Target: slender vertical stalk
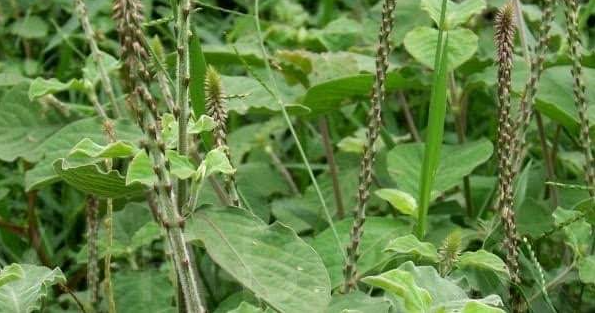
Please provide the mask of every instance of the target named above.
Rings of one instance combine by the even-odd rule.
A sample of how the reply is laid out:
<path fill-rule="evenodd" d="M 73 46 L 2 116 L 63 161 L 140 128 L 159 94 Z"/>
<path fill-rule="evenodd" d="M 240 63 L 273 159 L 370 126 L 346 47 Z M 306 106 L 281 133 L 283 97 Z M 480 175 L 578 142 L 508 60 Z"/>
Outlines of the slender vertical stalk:
<path fill-rule="evenodd" d="M 270 145 L 266 145 L 264 150 L 271 158 L 273 164 L 282 175 L 289 186 L 293 194 L 298 195 L 300 193 L 298 188 L 290 173 L 281 160 Z"/>
<path fill-rule="evenodd" d="M 90 46 L 93 59 L 97 67 L 103 89 L 105 92 L 113 108 L 116 117 L 121 117 L 121 111 L 116 99 L 111 80 L 106 69 L 105 68 L 103 62 L 103 55 L 99 48 L 95 39 L 95 33 L 91 25 L 84 0 L 76 0 L 76 11 L 77 11 L 87 40 Z"/>
<path fill-rule="evenodd" d="M 408 102 L 403 92 L 399 90 L 398 94 L 400 103 L 401 103 L 408 128 L 415 142 L 420 142 L 421 138 L 415 124 L 411 110 Z"/>
<path fill-rule="evenodd" d="M 374 86 L 372 92 L 371 103 L 371 107 L 368 113 L 367 138 L 364 148 L 363 157 L 360 164 L 359 184 L 357 194 L 357 205 L 354 214 L 354 220 L 350 234 L 350 242 L 347 247 L 347 258 L 344 269 L 344 283 L 342 291 L 347 293 L 356 288 L 357 280 L 357 261 L 359 257 L 359 247 L 364 230 L 365 214 L 366 203 L 370 194 L 370 188 L 372 181 L 372 174 L 375 155 L 375 142 L 378 137 L 381 126 L 381 109 L 385 96 L 385 88 L 386 74 L 388 67 L 388 58 L 390 49 L 388 37 L 393 27 L 393 13 L 395 6 L 395 0 L 385 0 L 383 4 L 381 23 L 378 36 L 378 45 L 376 57 L 376 73 Z"/>
<path fill-rule="evenodd" d="M 105 293 L 107 297 L 108 307 L 108 313 L 115 313 L 116 311 L 115 301 L 113 292 L 113 288 L 111 280 L 111 253 L 108 252 L 105 256 L 104 261 L 104 285 Z M 107 245 L 110 249 L 113 245 L 113 200 L 109 197 L 106 201 L 106 217 L 105 221 L 104 221 L 108 238 L 107 239 Z"/>
<path fill-rule="evenodd" d="M 579 119 L 579 139 L 585 160 L 584 171 L 584 176 L 591 200 L 591 204 L 595 204 L 595 161 L 593 157 L 591 140 L 589 132 L 590 126 L 588 115 L 588 105 L 586 97 L 586 88 L 583 79 L 581 60 L 581 43 L 578 26 L 578 7 L 575 0 L 564 0 L 565 4 L 565 11 L 566 25 L 568 33 L 568 37 L 569 54 L 572 61 L 572 68 L 571 72 L 573 79 L 573 86 L 574 100 L 577 108 Z M 582 283 L 579 295 L 579 301 L 577 309 L 580 310 L 582 305 L 582 301 L 585 285 Z M 592 254 L 595 248 L 595 236 L 590 247 L 589 253 Z"/>
<path fill-rule="evenodd" d="M 98 237 L 98 206 L 99 204 L 97 198 L 90 196 L 87 199 L 86 211 L 87 223 L 88 258 L 87 267 L 87 278 L 89 289 L 91 294 L 90 299 L 91 305 L 94 306 L 98 300 L 98 281 L 99 277 L 97 241 Z"/>
<path fill-rule="evenodd" d="M 586 97 L 586 87 L 583 80 L 582 67 L 580 62 L 581 56 L 580 54 L 581 44 L 577 21 L 578 8 L 575 0 L 564 0 L 566 5 L 565 10 L 566 24 L 568 32 L 568 37 L 569 52 L 572 63 L 573 88 L 574 98 L 578 113 L 580 128 L 580 142 L 585 159 L 584 174 L 590 197 L 595 198 L 595 162 L 592 151 L 592 145 L 589 132 L 590 128 L 590 123 L 588 117 L 588 105 Z"/>
<path fill-rule="evenodd" d="M 521 94 L 520 107 L 520 113 L 514 126 L 515 130 L 512 145 L 512 161 L 516 171 L 520 168 L 522 160 L 521 155 L 522 150 L 525 145 L 525 133 L 531 120 L 531 116 L 535 114 L 538 121 L 538 128 L 548 179 L 552 181 L 555 179 L 555 174 L 553 161 L 547 145 L 547 141 L 540 113 L 533 110 L 533 104 L 541 75 L 543 71 L 543 64 L 545 60 L 545 55 L 550 38 L 549 35 L 553 19 L 552 0 L 544 0 L 544 4 L 542 18 L 540 23 L 539 38 L 533 55 L 530 55 L 524 32 L 524 20 L 522 16 L 517 13 L 518 28 L 521 35 L 521 41 L 523 48 L 525 58 L 530 62 L 530 75 Z M 551 197 L 554 207 L 557 202 L 557 191 L 554 186 L 550 186 Z M 515 12 L 520 6 L 519 0 L 514 0 Z"/>
<path fill-rule="evenodd" d="M 323 142 L 326 157 L 332 181 L 333 191 L 334 196 L 336 205 L 337 216 L 340 220 L 344 218 L 344 208 L 340 186 L 338 176 L 338 169 L 335 161 L 333 149 L 330 141 L 327 118 L 322 116 L 319 120 L 319 127 Z"/>
<path fill-rule="evenodd" d="M 455 116 L 455 126 L 459 145 L 466 142 L 465 129 L 465 125 L 463 109 L 464 106 L 462 102 L 463 98 L 457 93 L 457 88 L 455 79 L 454 72 L 451 72 L 449 76 L 449 87 L 451 95 L 451 104 L 452 110 Z M 467 214 L 470 218 L 474 216 L 474 211 L 472 199 L 470 179 L 470 175 L 466 175 L 463 179 L 463 192 L 465 201 L 465 205 L 467 210 Z"/>
<path fill-rule="evenodd" d="M 511 288 L 511 304 L 513 312 L 520 312 L 522 299 L 516 288 L 520 283 L 518 256 L 518 249 L 519 245 L 516 229 L 515 215 L 513 210 L 514 204 L 514 192 L 513 184 L 516 172 L 512 163 L 512 142 L 513 132 L 510 95 L 511 83 L 511 75 L 513 60 L 513 45 L 515 28 L 513 4 L 509 2 L 498 12 L 495 22 L 495 42 L 497 47 L 498 81 L 499 120 L 498 129 L 498 164 L 499 168 L 498 181 L 499 191 L 498 200 L 498 206 L 505 232 L 504 245 L 507 251 L 506 260 L 511 276 L 512 283 Z"/>
<path fill-rule="evenodd" d="M 178 122 L 178 153 L 184 156 L 188 154 L 188 134 L 187 127 L 190 114 L 188 96 L 188 87 L 190 82 L 189 69 L 189 38 L 191 34 L 189 27 L 191 6 L 189 0 L 179 0 L 177 7 L 177 20 L 176 24 L 177 36 L 177 52 L 176 103 L 176 107 L 179 111 L 177 116 Z M 187 181 L 178 179 L 177 184 L 177 191 L 178 207 L 182 208 L 188 199 Z"/>

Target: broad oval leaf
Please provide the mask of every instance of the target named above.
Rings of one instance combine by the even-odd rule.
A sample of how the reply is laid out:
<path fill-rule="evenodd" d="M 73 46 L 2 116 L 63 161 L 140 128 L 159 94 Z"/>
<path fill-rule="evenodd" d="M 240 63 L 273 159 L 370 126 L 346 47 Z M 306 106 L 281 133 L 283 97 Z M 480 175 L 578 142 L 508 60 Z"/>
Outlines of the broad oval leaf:
<path fill-rule="evenodd" d="M 445 30 L 449 30 L 454 29 L 458 26 L 465 23 L 475 15 L 480 13 L 487 7 L 486 0 L 466 0 L 459 3 L 447 0 L 446 14 L 445 19 Z M 442 0 L 422 0 L 421 5 L 422 9 L 426 10 L 432 19 L 438 24 L 440 23 L 440 15 Z"/>
<path fill-rule="evenodd" d="M 28 89 L 28 84 L 20 84 L 7 91 L 0 101 L 0 160 L 8 162 L 12 162 L 18 158 L 22 158 L 30 162 L 34 162 L 39 160 L 42 153 L 36 148 L 42 144 L 44 140 L 60 129 L 63 125 L 63 121 L 54 110 L 50 109 L 46 110 L 36 101 L 31 101 L 27 95 Z"/>
<path fill-rule="evenodd" d="M 507 267 L 503 261 L 497 256 L 485 250 L 479 250 L 472 252 L 466 252 L 461 255 L 457 261 L 456 266 L 462 268 L 470 267 L 487 270 L 491 271 L 497 274 L 502 275 L 509 277 L 509 272 Z"/>
<path fill-rule="evenodd" d="M 167 272 L 160 272 L 156 270 L 144 269 L 141 271 L 119 271 L 113 275 L 113 284 L 115 300 L 117 312 L 122 313 L 154 312 L 157 313 L 173 313 L 178 311 L 175 307 L 171 305 L 174 297 L 174 289 L 169 282 Z"/>
<path fill-rule="evenodd" d="M 403 301 L 403 305 L 407 313 L 427 313 L 431 312 L 432 299 L 428 291 L 419 287 L 416 283 L 412 274 L 408 272 L 396 269 L 374 276 L 364 277 L 362 280 L 365 283 L 375 287 L 381 288 Z"/>
<path fill-rule="evenodd" d="M 189 222 L 186 228 L 187 241 L 199 241 L 203 243 L 208 253 L 215 262 L 256 295 L 278 311 L 290 313 L 313 312 L 324 312 L 330 300 L 330 284 L 327 272 L 320 258 L 313 249 L 297 236 L 293 230 L 279 223 L 268 225 L 258 218 L 245 210 L 230 207 L 223 210 L 209 209 L 198 211 Z"/>
<path fill-rule="evenodd" d="M 62 272 L 59 268 L 51 269 L 41 266 L 22 264 L 14 264 L 8 267 L 13 267 L 10 271 L 15 271 L 14 267 L 19 267 L 18 271 L 22 274 L 20 278 L 9 282 L 0 287 L 0 313 L 13 313 L 18 312 L 27 313 L 41 309 L 41 300 L 47 296 L 49 288 L 55 284 L 66 283 L 66 279 Z"/>
<path fill-rule="evenodd" d="M 538 110 L 553 120 L 563 125 L 568 129 L 574 131 L 578 131 L 579 123 L 573 92 L 573 79 L 571 75 L 571 66 L 557 66 L 546 69 L 542 75 L 540 82 L 535 105 Z M 592 128 L 595 124 L 595 91 L 591 88 L 586 88 L 586 93 L 587 101 L 590 105 L 588 115 Z M 592 86 L 595 82 L 595 68 L 583 68 L 583 78 L 586 86 Z"/>
<path fill-rule="evenodd" d="M 578 266 L 578 271 L 580 280 L 584 283 L 589 284 L 595 284 L 595 256 L 591 255 L 591 256 L 584 257 L 579 261 Z"/>
<path fill-rule="evenodd" d="M 352 98 L 357 97 L 361 98 L 365 97 L 367 98 L 373 85 L 374 75 L 370 74 L 360 74 L 356 75 L 338 78 L 321 83 L 310 87 L 307 91 L 302 103 L 311 110 L 311 114 L 316 115 L 327 113 L 339 109 L 344 103 L 354 103 L 346 101 Z M 386 87 L 388 91 L 400 88 L 403 89 L 416 89 L 422 87 L 421 81 L 404 76 L 401 72 L 394 71 L 387 74 L 387 78 Z"/>
<path fill-rule="evenodd" d="M 58 159 L 53 165 L 54 170 L 62 179 L 73 187 L 83 192 L 101 197 L 110 198 L 118 198 L 135 196 L 144 194 L 145 188 L 140 184 L 126 184 L 125 177 L 115 170 L 106 171 L 100 168 L 99 164 L 94 164 L 70 165 L 67 159 Z"/>
<path fill-rule="evenodd" d="M 407 51 L 418 61 L 429 68 L 433 70 L 439 30 L 433 28 L 422 26 L 412 30 L 405 36 L 404 45 Z M 472 31 L 465 28 L 460 28 L 444 32 L 448 34 L 448 43 L 447 50 L 448 54 L 447 63 L 447 70 L 452 71 L 470 59 L 476 53 L 478 46 L 478 37 Z"/>
<path fill-rule="evenodd" d="M 427 260 L 436 264 L 439 260 L 439 256 L 436 247 L 432 243 L 424 242 L 420 242 L 415 235 L 410 234 L 406 236 L 401 237 L 391 240 L 384 250 L 386 252 L 394 252 L 394 253 L 410 255 L 416 258 L 419 258 Z"/>
<path fill-rule="evenodd" d="M 31 100 L 36 99 L 49 94 L 52 94 L 68 90 L 82 90 L 84 87 L 84 83 L 80 80 L 76 79 L 72 79 L 68 82 L 64 83 L 54 78 L 46 79 L 39 77 L 31 82 L 28 92 L 29 97 Z"/>
<path fill-rule="evenodd" d="M 388 313 L 391 306 L 390 302 L 387 298 L 377 297 L 372 297 L 360 291 L 355 291 L 347 294 L 342 294 L 338 293 L 333 296 L 328 309 L 325 313 L 343 313 L 347 310 L 353 310 L 364 313 Z"/>
<path fill-rule="evenodd" d="M 357 263 L 357 267 L 359 275 L 364 275 L 369 272 L 378 267 L 390 259 L 390 255 L 382 251 L 391 239 L 396 237 L 405 235 L 411 232 L 411 226 L 401 221 L 392 218 L 376 217 L 370 217 L 366 219 L 365 230 L 360 243 L 359 252 L 360 256 Z M 312 245 L 320 255 L 329 273 L 331 280 L 331 284 L 333 288 L 339 287 L 343 283 L 344 253 L 344 249 L 350 241 L 350 231 L 353 223 L 353 219 L 345 219 L 335 224 L 341 245 L 340 250 L 331 229 L 327 229 L 321 233 L 312 241 Z"/>
<path fill-rule="evenodd" d="M 26 172 L 25 177 L 25 186 L 26 190 L 38 189 L 60 180 L 60 178 L 53 168 L 53 163 L 60 158 L 66 158 L 70 153 L 73 147 L 85 137 L 101 145 L 107 144 L 107 140 L 103 128 L 102 120 L 98 118 L 88 118 L 73 122 L 64 127 L 52 135 L 34 149 L 33 153 L 46 156 L 34 168 Z M 128 120 L 117 120 L 113 122 L 117 140 L 136 142 L 141 136 L 140 130 Z"/>
<path fill-rule="evenodd" d="M 462 182 L 463 177 L 471 173 L 475 168 L 489 159 L 493 151 L 493 147 L 490 141 L 483 139 L 478 141 L 469 143 L 462 145 L 443 145 L 441 151 L 441 155 L 435 176 L 432 193 L 432 198 L 436 197 L 442 193 L 456 186 Z M 424 145 L 420 143 L 413 143 L 398 145 L 389 152 L 387 156 L 388 171 L 391 176 L 403 191 L 415 195 L 419 194 L 419 180 L 423 157 Z"/>
<path fill-rule="evenodd" d="M 383 189 L 375 190 L 375 194 L 382 199 L 388 201 L 391 205 L 395 209 L 403 214 L 411 216 L 417 218 L 418 205 L 417 201 L 411 194 L 401 191 L 397 189 L 391 189 L 387 188 Z"/>

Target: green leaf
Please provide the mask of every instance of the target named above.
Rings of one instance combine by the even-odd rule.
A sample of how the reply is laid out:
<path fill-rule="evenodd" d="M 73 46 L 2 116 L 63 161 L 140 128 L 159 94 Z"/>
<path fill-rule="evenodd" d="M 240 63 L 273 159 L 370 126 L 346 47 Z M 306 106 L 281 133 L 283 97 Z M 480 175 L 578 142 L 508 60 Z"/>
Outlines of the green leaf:
<path fill-rule="evenodd" d="M 468 0 L 458 3 L 448 0 L 444 25 L 444 30 L 450 30 L 454 29 L 458 26 L 465 23 L 475 15 L 479 14 L 488 7 L 485 0 Z M 421 0 L 421 6 L 430 16 L 436 23 L 438 25 L 440 25 L 440 13 L 442 0 Z"/>
<path fill-rule="evenodd" d="M 116 198 L 129 197 L 141 195 L 145 192 L 145 188 L 140 184 L 126 184 L 126 179 L 118 171 L 114 170 L 106 171 L 100 168 L 98 164 L 91 164 L 75 165 L 69 164 L 68 159 L 58 159 L 53 165 L 55 171 L 64 181 L 80 191 L 100 197 L 111 198 Z"/>
<path fill-rule="evenodd" d="M 254 78 L 242 76 L 221 76 L 223 87 L 227 95 L 236 95 L 236 97 L 228 100 L 227 106 L 228 110 L 236 112 L 240 114 L 245 114 L 249 112 L 262 113 L 272 113 L 280 111 L 279 105 L 274 97 Z M 309 113 L 309 109 L 298 104 L 292 103 L 293 99 L 290 95 L 283 93 L 281 96 L 284 100 L 285 105 L 290 113 L 297 114 L 305 114 Z M 297 85 L 292 92 L 301 94 L 301 90 Z"/>
<path fill-rule="evenodd" d="M 186 226 L 186 240 L 193 241 L 198 240 L 203 243 L 208 253 L 214 261 L 233 277 L 276 310 L 289 313 L 314 312 L 324 312 L 330 300 L 330 286 L 328 274 L 320 258 L 313 249 L 297 236 L 293 230 L 278 223 L 268 225 L 245 210 L 230 207 L 223 210 L 206 209 L 198 211 Z"/>
<path fill-rule="evenodd" d="M 424 147 L 425 151 L 421 172 L 419 176 L 420 184 L 419 200 L 420 204 L 418 214 L 416 234 L 419 238 L 424 238 L 427 226 L 427 216 L 430 202 L 432 197 L 431 193 L 435 180 L 435 175 L 439 167 L 440 152 L 442 147 L 446 109 L 447 93 L 447 63 L 450 58 L 448 50 L 449 34 L 445 35 L 442 27 L 437 33 L 437 39 L 435 47 L 434 62 L 433 85 L 431 91 L 427 128 L 426 142 Z M 447 0 L 443 0 L 441 8 L 440 22 L 439 25 L 444 25 L 446 6 Z"/>
<path fill-rule="evenodd" d="M 592 239 L 592 228 L 590 224 L 586 222 L 584 218 L 580 218 L 575 222 L 571 223 L 563 228 L 567 239 L 565 243 L 572 248 L 575 254 L 581 256 L 587 255 L 591 245 Z M 580 212 L 570 210 L 566 210 L 559 207 L 554 211 L 553 215 L 556 225 L 559 226 L 566 223 L 571 220 L 575 219 Z"/>
<path fill-rule="evenodd" d="M 176 151 L 170 150 L 166 150 L 166 157 L 170 164 L 170 173 L 176 177 L 184 180 L 190 178 L 196 171 L 195 167 L 187 156 L 183 156 L 179 155 Z"/>
<path fill-rule="evenodd" d="M 84 89 L 84 83 L 80 80 L 76 79 L 72 79 L 65 83 L 62 82 L 55 78 L 46 79 L 39 77 L 31 82 L 28 93 L 29 99 L 33 100 L 49 94 L 53 94 L 68 90 L 77 90 L 79 91 Z"/>
<path fill-rule="evenodd" d="M 575 105 L 573 93 L 573 79 L 570 73 L 572 66 L 557 66 L 546 69 L 542 75 L 539 85 L 535 106 L 542 113 L 572 131 L 578 131 L 579 126 L 578 113 Z M 595 111 L 592 104 L 595 104 L 595 91 L 591 88 L 587 88 L 586 93 L 587 101 L 591 106 L 588 117 L 591 122 L 591 126 L 595 125 Z M 592 86 L 595 82 L 595 69 L 585 67 L 583 70 L 583 79 L 586 86 Z"/>
<path fill-rule="evenodd" d="M 70 152 L 70 156 L 83 156 L 93 158 L 125 158 L 133 156 L 140 150 L 130 142 L 122 141 L 116 141 L 105 146 L 97 144 L 87 137 L 78 143 Z"/>
<path fill-rule="evenodd" d="M 219 147 L 208 152 L 199 169 L 203 173 L 202 177 L 207 177 L 214 173 L 220 173 L 230 175 L 234 173 L 235 171 L 227 157 L 226 153 L 224 151 L 225 147 Z"/>
<path fill-rule="evenodd" d="M 178 311 L 171 304 L 174 298 L 174 288 L 169 282 L 167 272 L 159 272 L 155 270 L 147 269 L 140 271 L 118 271 L 113 278 L 113 284 L 115 300 L 117 312 L 122 313 L 154 312 L 157 313 L 173 313 Z"/>
<path fill-rule="evenodd" d="M 401 45 L 406 34 L 412 29 L 418 26 L 431 26 L 431 20 L 422 10 L 419 0 L 401 0 L 396 2 L 394 13 L 395 17 L 395 21 L 399 21 L 398 26 L 394 28 L 391 34 L 391 38 L 397 46 Z M 380 1 L 378 7 L 380 10 Z"/>
<path fill-rule="evenodd" d="M 219 44 L 207 45 L 202 45 L 202 50 L 207 63 L 215 66 L 232 64 L 241 65 L 243 64 L 242 60 L 250 65 L 257 66 L 264 66 L 264 62 L 261 56 L 261 52 L 257 45 L 236 43 L 235 46 L 240 55 L 238 56 L 231 45 L 223 45 Z"/>
<path fill-rule="evenodd" d="M 145 185 L 151 187 L 157 182 L 157 177 L 153 170 L 152 162 L 145 150 L 140 150 L 134 157 L 129 165 L 126 175 L 126 184 L 129 185 L 137 182 Z"/>
<path fill-rule="evenodd" d="M 82 68 L 83 76 L 86 81 L 90 82 L 93 87 L 98 83 L 99 83 L 101 79 L 99 71 L 95 60 L 92 56 L 88 56 L 85 62 L 85 66 Z M 118 60 L 111 55 L 107 53 L 100 51 L 101 55 L 101 61 L 103 66 L 108 74 L 116 71 L 120 68 L 120 64 Z"/>
<path fill-rule="evenodd" d="M 422 26 L 414 29 L 409 32 L 404 39 L 404 45 L 407 51 L 419 62 L 431 69 L 434 69 L 434 63 L 437 44 L 437 39 L 439 31 L 433 28 Z M 447 33 L 449 38 L 447 47 L 448 57 L 448 61 L 447 70 L 450 71 L 454 70 L 467 61 L 474 55 L 478 48 L 478 37 L 471 31 L 465 28 L 450 30 Z"/>
<path fill-rule="evenodd" d="M 401 191 L 397 189 L 387 189 L 380 189 L 375 191 L 375 195 L 376 195 L 382 199 L 388 201 L 392 206 L 394 208 L 403 214 L 411 216 L 417 219 L 417 214 L 418 206 L 417 201 L 411 194 Z"/>
<path fill-rule="evenodd" d="M 487 305 L 480 302 L 472 301 L 471 301 L 467 303 L 463 309 L 462 313 L 506 313 L 504 310 L 490 306 Z"/>
<path fill-rule="evenodd" d="M 348 294 L 338 294 L 333 295 L 329 307 L 325 313 L 342 313 L 346 310 L 355 310 L 364 313 L 388 313 L 391 306 L 390 301 L 385 298 L 372 297 L 360 291 L 355 291 Z"/>
<path fill-rule="evenodd" d="M 41 153 L 35 149 L 42 144 L 44 140 L 61 128 L 63 122 L 59 115 L 53 110 L 46 110 L 38 102 L 29 100 L 27 94 L 28 86 L 25 84 L 20 84 L 8 90 L 4 95 L 0 101 L 0 160 L 8 162 L 12 162 L 18 158 L 22 158 L 30 162 L 38 161 L 41 157 Z"/>
<path fill-rule="evenodd" d="M 59 283 L 66 284 L 66 279 L 62 272 L 59 268 L 51 269 L 40 266 L 24 264 L 13 264 L 11 267 L 19 266 L 21 270 L 9 269 L 11 271 L 19 271 L 23 274 L 20 279 L 14 280 L 5 284 L 0 287 L 0 313 L 11 313 L 20 312 L 27 313 L 41 309 L 41 300 L 46 297 L 51 286 Z"/>
<path fill-rule="evenodd" d="M 381 288 L 390 293 L 394 296 L 402 300 L 406 312 L 413 313 L 429 313 L 431 307 L 432 299 L 428 291 L 416 285 L 413 277 L 410 273 L 397 269 L 395 269 L 388 272 L 383 273 L 377 276 L 371 276 L 363 278 L 362 282 L 375 287 Z"/>
<path fill-rule="evenodd" d="M 505 264 L 499 257 L 487 251 L 483 250 L 479 250 L 472 252 L 466 252 L 461 255 L 457 261 L 455 265 L 456 267 L 463 268 L 471 267 L 475 268 L 488 270 L 500 275 L 504 275 L 506 278 L 510 277 L 507 266 Z"/>
<path fill-rule="evenodd" d="M 373 84 L 374 75 L 370 74 L 360 74 L 351 76 L 338 78 L 315 85 L 311 86 L 307 91 L 302 103 L 311 110 L 311 114 L 316 115 L 327 113 L 338 109 L 344 104 L 353 102 L 346 101 L 353 97 L 362 98 L 368 97 Z M 386 85 L 387 91 L 398 89 L 417 88 L 421 88 L 421 82 L 410 79 L 397 72 L 391 72 L 387 74 L 387 80 Z"/>
<path fill-rule="evenodd" d="M 189 48 L 190 75 L 189 92 L 189 96 L 192 104 L 193 110 L 195 116 L 200 116 L 206 113 L 205 102 L 205 89 L 204 85 L 206 70 L 206 63 L 201 44 L 201 40 L 198 29 L 194 28 L 192 31 L 193 36 L 190 37 Z"/>
<path fill-rule="evenodd" d="M 483 139 L 478 141 L 467 143 L 463 145 L 443 145 L 441 154 L 438 158 L 439 162 L 435 175 L 435 180 L 432 189 L 432 199 L 434 199 L 442 193 L 456 186 L 462 182 L 463 177 L 471 173 L 475 168 L 488 160 L 493 153 L 493 147 L 490 141 Z M 387 158 L 388 172 L 398 185 L 400 189 L 407 193 L 415 195 L 419 194 L 419 180 L 421 169 L 421 161 L 424 155 L 424 145 L 419 143 L 399 144 L 387 154 Z"/>
<path fill-rule="evenodd" d="M 316 36 L 326 48 L 329 51 L 341 51 L 353 46 L 357 43 L 357 40 L 362 33 L 362 25 L 356 21 L 347 17 L 341 17 L 334 20 L 328 24 L 322 29 L 316 33 Z"/>
<path fill-rule="evenodd" d="M 384 248 L 392 238 L 405 235 L 411 232 L 411 227 L 400 221 L 391 218 L 377 217 L 370 217 L 366 219 L 366 229 L 362 237 L 359 249 L 360 255 L 357 264 L 358 273 L 363 275 L 379 267 L 391 258 L 389 254 L 382 252 Z M 321 257 L 329 273 L 331 280 L 331 286 L 334 288 L 339 287 L 343 281 L 344 251 L 338 248 L 331 229 L 327 229 L 314 238 L 312 245 Z M 347 246 L 350 241 L 350 232 L 353 220 L 347 218 L 335 224 L 336 229 L 341 243 L 341 247 Z"/>
<path fill-rule="evenodd" d="M 230 313 L 261 313 L 265 312 L 261 309 L 247 302 L 242 302 L 238 307 L 232 310 L 228 311 Z"/>
<path fill-rule="evenodd" d="M 75 145 L 80 142 L 82 138 L 88 138 L 94 142 L 103 145 L 107 145 L 107 139 L 103 129 L 103 123 L 101 119 L 97 118 L 86 118 L 69 124 L 61 129 L 35 148 L 33 153 L 39 155 L 45 155 L 45 158 L 32 169 L 26 172 L 25 177 L 25 186 L 27 190 L 39 189 L 50 184 L 60 180 L 58 174 L 54 172 L 53 164 L 58 159 L 67 157 Z M 113 122 L 116 136 L 119 140 L 135 142 L 141 137 L 141 133 L 137 126 L 126 120 L 117 120 Z"/>
<path fill-rule="evenodd" d="M 26 17 L 17 19 L 17 21 L 12 24 L 11 28 L 11 32 L 16 35 L 26 39 L 34 39 L 46 37 L 49 29 L 49 27 L 46 21 L 40 17 L 35 15 L 27 15 Z"/>
<path fill-rule="evenodd" d="M 21 279 L 25 274 L 23 271 L 22 267 L 18 264 L 14 263 L 5 267 L 0 270 L 0 288 L 4 285 L 13 281 Z"/>
<path fill-rule="evenodd" d="M 405 236 L 393 239 L 388 244 L 384 250 L 386 252 L 393 252 L 399 254 L 411 255 L 417 259 L 424 259 L 429 261 L 433 263 L 438 263 L 439 259 L 438 253 L 436 247 L 432 243 L 424 242 L 420 242 L 414 235 L 410 234 Z"/>
<path fill-rule="evenodd" d="M 216 126 L 214 119 L 209 116 L 205 115 L 201 115 L 198 120 L 193 120 L 193 119 L 189 122 L 188 129 L 188 133 L 191 134 L 200 134 L 204 132 L 209 132 L 213 130 Z"/>
<path fill-rule="evenodd" d="M 584 283 L 591 284 L 595 284 L 595 256 L 591 254 L 591 256 L 584 257 L 579 261 L 578 268 L 579 276 L 580 280 Z"/>
<path fill-rule="evenodd" d="M 490 295 L 481 299 L 471 299 L 466 295 L 465 291 L 451 280 L 440 276 L 434 267 L 430 266 L 415 266 L 410 260 L 398 267 L 398 270 L 404 271 L 410 273 L 413 277 L 416 285 L 428 291 L 432 299 L 432 313 L 442 308 L 447 312 L 456 312 L 464 307 L 469 301 L 478 301 L 485 304 L 493 306 L 502 306 L 502 301 L 498 295 Z"/>

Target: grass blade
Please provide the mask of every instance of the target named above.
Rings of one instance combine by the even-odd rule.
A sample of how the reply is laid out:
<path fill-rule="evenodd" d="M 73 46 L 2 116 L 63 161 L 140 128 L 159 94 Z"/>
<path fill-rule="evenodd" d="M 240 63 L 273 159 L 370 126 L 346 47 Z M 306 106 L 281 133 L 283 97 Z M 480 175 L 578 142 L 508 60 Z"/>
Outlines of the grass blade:
<path fill-rule="evenodd" d="M 427 227 L 427 216 L 430 200 L 432 187 L 440 156 L 440 151 L 443 138 L 447 96 L 447 51 L 448 33 L 445 34 L 442 26 L 444 25 L 446 6 L 446 0 L 443 0 L 442 5 L 438 41 L 435 57 L 435 70 L 433 80 L 433 85 L 429 110 L 428 123 L 422 170 L 420 180 L 420 191 L 419 200 L 420 206 L 416 231 L 418 238 L 422 239 L 425 235 Z"/>

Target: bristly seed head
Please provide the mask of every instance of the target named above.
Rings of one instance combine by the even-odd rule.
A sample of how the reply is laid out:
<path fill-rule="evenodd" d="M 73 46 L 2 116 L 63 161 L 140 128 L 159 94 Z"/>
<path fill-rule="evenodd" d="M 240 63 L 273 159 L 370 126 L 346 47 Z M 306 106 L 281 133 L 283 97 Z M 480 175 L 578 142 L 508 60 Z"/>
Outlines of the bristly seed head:
<path fill-rule="evenodd" d="M 223 92 L 221 78 L 219 74 L 216 69 L 212 66 L 208 66 L 205 75 L 205 94 L 207 98 L 207 104 L 220 103 L 223 97 Z M 211 110 L 211 108 L 208 109 Z"/>
<path fill-rule="evenodd" d="M 514 8 L 512 2 L 507 2 L 498 12 L 495 19 L 495 39 L 498 52 L 498 62 L 506 62 L 510 59 L 510 55 L 512 54 L 515 29 L 515 19 Z"/>

